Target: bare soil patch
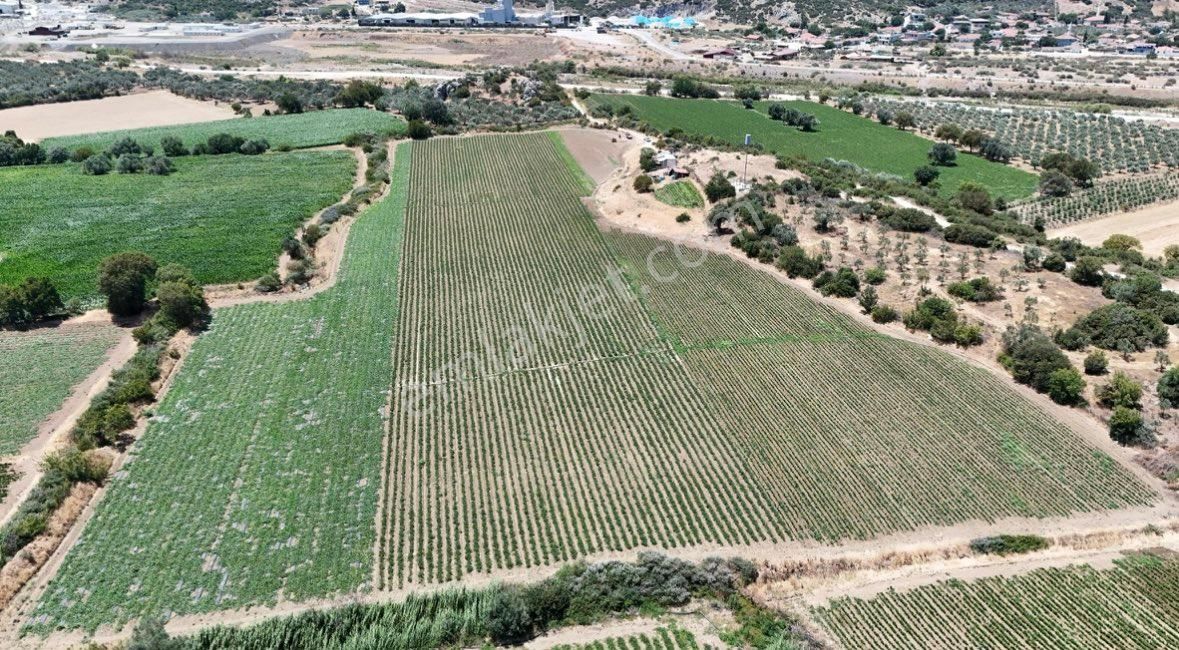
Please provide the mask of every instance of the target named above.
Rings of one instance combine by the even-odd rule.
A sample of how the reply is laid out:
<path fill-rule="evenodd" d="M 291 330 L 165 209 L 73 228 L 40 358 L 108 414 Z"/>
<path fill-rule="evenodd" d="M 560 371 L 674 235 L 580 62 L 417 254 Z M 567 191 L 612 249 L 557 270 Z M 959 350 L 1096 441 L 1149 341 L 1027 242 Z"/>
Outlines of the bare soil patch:
<path fill-rule="evenodd" d="M 623 164 L 625 155 L 633 146 L 633 140 L 628 140 L 617 131 L 600 129 L 572 128 L 557 129 L 573 157 L 586 173 L 599 185 L 605 182 Z"/>
<path fill-rule="evenodd" d="M 1076 237 L 1087 245 L 1098 246 L 1111 234 L 1127 234 L 1142 241 L 1144 253 L 1150 256 L 1160 256 L 1167 245 L 1179 244 L 1179 200 L 1090 221 L 1086 221 L 1051 230 L 1048 234 L 1051 238 L 1068 237 Z"/>
<path fill-rule="evenodd" d="M 105 131 L 203 122 L 233 118 L 235 113 L 228 106 L 185 98 L 163 90 L 100 99 L 22 107 L 0 110 L 0 127 L 4 130 L 14 130 L 22 139 L 39 141 L 45 138 Z"/>
<path fill-rule="evenodd" d="M 547 60 L 561 56 L 562 50 L 553 39 L 534 32 L 507 33 L 486 31 L 472 32 L 461 30 L 425 30 L 417 28 L 372 31 L 298 31 L 289 39 L 274 43 L 302 52 L 315 62 L 334 61 L 344 64 L 364 62 L 404 63 L 423 63 L 440 66 L 491 63 L 498 65 L 525 65 L 531 62 Z"/>

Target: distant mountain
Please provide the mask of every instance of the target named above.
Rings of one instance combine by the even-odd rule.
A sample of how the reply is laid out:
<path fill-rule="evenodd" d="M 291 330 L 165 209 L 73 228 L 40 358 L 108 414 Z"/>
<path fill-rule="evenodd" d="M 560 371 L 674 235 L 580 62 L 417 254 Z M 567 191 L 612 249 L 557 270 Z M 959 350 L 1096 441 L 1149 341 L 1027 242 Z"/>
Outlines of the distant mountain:
<path fill-rule="evenodd" d="M 693 15 L 714 13 L 718 18 L 736 23 L 752 25 L 761 20 L 776 24 L 787 24 L 793 22 L 819 22 L 825 25 L 866 20 L 876 23 L 904 14 L 908 8 L 919 8 L 932 16 L 977 15 L 992 12 L 1016 12 L 1053 11 L 1054 0 L 915 0 L 908 2 L 901 0 L 795 0 L 791 2 L 776 0 L 702 0 L 698 2 L 653 2 L 645 0 L 572 0 L 560 3 L 577 9 L 589 15 L 627 15 L 631 13 Z"/>

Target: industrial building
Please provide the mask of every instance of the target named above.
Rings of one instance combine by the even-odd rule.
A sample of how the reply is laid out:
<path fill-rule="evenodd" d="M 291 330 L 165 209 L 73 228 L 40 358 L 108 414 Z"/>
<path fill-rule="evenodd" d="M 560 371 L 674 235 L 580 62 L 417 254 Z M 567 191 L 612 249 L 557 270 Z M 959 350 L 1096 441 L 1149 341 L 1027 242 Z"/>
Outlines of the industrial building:
<path fill-rule="evenodd" d="M 535 14 L 516 14 L 513 0 L 501 0 L 500 4 L 486 9 L 477 14 L 465 12 L 455 13 L 380 13 L 359 18 L 359 25 L 367 27 L 560 27 L 572 27 L 581 24 L 581 16 L 577 14 L 555 13 L 550 2 L 543 13 Z"/>

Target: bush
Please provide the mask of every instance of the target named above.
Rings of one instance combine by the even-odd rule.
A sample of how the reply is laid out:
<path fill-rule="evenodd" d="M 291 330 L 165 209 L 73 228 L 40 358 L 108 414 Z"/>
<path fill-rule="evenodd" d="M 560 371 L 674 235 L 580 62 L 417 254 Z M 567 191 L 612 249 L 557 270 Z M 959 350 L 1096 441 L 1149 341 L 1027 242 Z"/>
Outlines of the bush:
<path fill-rule="evenodd" d="M 156 261 L 142 252 L 126 252 L 109 256 L 99 264 L 99 290 L 107 297 L 107 309 L 116 316 L 131 316 L 141 312 L 146 302 L 148 281 L 154 276 L 157 269 Z"/>
<path fill-rule="evenodd" d="M 172 157 L 181 157 L 189 155 L 189 151 L 178 137 L 170 136 L 164 136 L 160 141 L 161 148 L 165 156 Z"/>
<path fill-rule="evenodd" d="M 927 186 L 936 181 L 940 175 L 940 171 L 933 167 L 923 165 L 914 170 L 914 178 L 919 185 L 923 186 Z"/>
<path fill-rule="evenodd" d="M 86 158 L 82 164 L 82 170 L 84 174 L 99 176 L 107 174 L 111 171 L 113 166 L 109 157 L 104 154 L 98 154 Z"/>
<path fill-rule="evenodd" d="M 1156 390 L 1160 401 L 1160 407 L 1165 409 L 1179 407 L 1179 367 L 1171 367 L 1163 373 L 1158 382 Z"/>
<path fill-rule="evenodd" d="M 964 182 L 959 188 L 955 196 L 957 202 L 964 208 L 985 216 L 991 215 L 994 210 L 993 200 L 988 190 L 980 184 L 972 182 Z"/>
<path fill-rule="evenodd" d="M 807 256 L 804 250 L 798 246 L 783 246 L 780 251 L 776 266 L 787 273 L 788 277 L 811 279 L 818 275 L 823 269 L 823 258 Z"/>
<path fill-rule="evenodd" d="M 971 302 L 980 303 L 990 302 L 998 300 L 1002 297 L 1002 290 L 987 277 L 980 277 L 964 282 L 951 283 L 947 288 L 947 292 L 951 295 Z"/>
<path fill-rule="evenodd" d="M 878 305 L 871 310 L 871 317 L 874 322 L 883 324 L 893 322 L 897 320 L 899 316 L 898 312 L 892 307 L 885 305 Z"/>
<path fill-rule="evenodd" d="M 937 227 L 936 218 L 920 210 L 909 208 L 902 208 L 894 211 L 881 220 L 887 225 L 896 230 L 911 232 L 927 232 Z"/>
<path fill-rule="evenodd" d="M 1142 351 L 1152 347 L 1166 347 L 1168 340 L 1167 327 L 1155 314 L 1120 303 L 1114 303 L 1099 308 L 1080 319 L 1072 329 L 1088 337 L 1095 346 L 1108 350 L 1123 352 L 1130 351 Z"/>
<path fill-rule="evenodd" d="M 79 163 L 88 159 L 94 155 L 94 152 L 92 148 L 88 146 L 81 146 L 73 151 L 70 157 L 71 161 Z"/>
<path fill-rule="evenodd" d="M 965 224 L 955 223 L 945 229 L 944 234 L 945 241 L 983 248 L 988 248 L 999 239 L 999 235 L 985 227 L 972 224 Z"/>
<path fill-rule="evenodd" d="M 1047 539 L 1036 535 L 998 535 L 973 539 L 969 545 L 974 553 L 1004 555 L 1028 553 L 1048 548 L 1050 544 Z"/>
<path fill-rule="evenodd" d="M 513 645 L 527 640 L 533 636 L 533 621 L 525 599 L 517 588 L 506 587 L 496 592 L 488 608 L 486 628 L 491 640 L 498 645 Z"/>
<path fill-rule="evenodd" d="M 1109 434 L 1111 438 L 1120 444 L 1127 445 L 1148 444 L 1152 437 L 1144 422 L 1143 418 L 1140 412 L 1134 409 L 1121 406 L 1117 406 L 1113 410 L 1109 423 Z"/>
<path fill-rule="evenodd" d="M 1047 376 L 1046 394 L 1056 403 L 1069 406 L 1084 403 L 1083 392 L 1086 384 L 1081 374 L 1071 367 L 1056 369 Z"/>
<path fill-rule="evenodd" d="M 224 133 L 210 136 L 205 144 L 205 151 L 211 155 L 220 155 L 239 152 L 242 146 L 246 142 L 243 138 Z"/>
<path fill-rule="evenodd" d="M 432 128 L 425 122 L 419 119 L 417 120 L 410 120 L 407 125 L 406 134 L 409 138 L 416 140 L 424 140 L 432 137 Z"/>
<path fill-rule="evenodd" d="M 1067 264 L 1065 259 L 1060 255 L 1056 253 L 1053 253 L 1044 258 L 1041 265 L 1044 270 L 1056 272 L 1063 272 L 1066 268 Z"/>
<path fill-rule="evenodd" d="M 109 155 L 116 158 L 126 155 L 139 155 L 147 152 L 136 141 L 129 137 L 125 137 L 112 144 L 108 150 Z"/>
<path fill-rule="evenodd" d="M 170 174 L 176 169 L 171 159 L 163 156 L 153 156 L 148 158 L 144 162 L 144 171 L 151 175 L 156 175 L 165 176 Z"/>
<path fill-rule="evenodd" d="M 1083 362 L 1085 373 L 1089 375 L 1098 376 L 1106 374 L 1108 367 L 1108 356 L 1103 352 L 1098 350 L 1093 352 L 1086 356 Z"/>
<path fill-rule="evenodd" d="M 1098 387 L 1096 394 L 1099 403 L 1107 408 L 1122 407 L 1137 409 L 1141 408 L 1140 402 L 1143 390 L 1142 385 L 1132 379 L 1123 372 L 1116 372 L 1109 383 Z"/>
<path fill-rule="evenodd" d="M 61 164 L 70 159 L 70 153 L 67 149 L 60 147 L 55 147 L 49 151 L 48 158 L 48 162 L 55 164 Z"/>
<path fill-rule="evenodd" d="M 883 283 L 887 277 L 887 271 L 881 266 L 867 268 L 864 273 L 864 280 L 867 284 L 877 286 Z"/>
<path fill-rule="evenodd" d="M 244 142 L 239 148 L 240 153 L 247 155 L 259 155 L 269 150 L 271 145 L 264 139 L 257 139 Z"/>
<path fill-rule="evenodd" d="M 1101 258 L 1090 256 L 1086 256 L 1078 259 L 1075 264 L 1069 275 L 1070 279 L 1076 283 L 1085 286 L 1101 286 L 1105 278 L 1103 270 L 1104 262 Z"/>
<path fill-rule="evenodd" d="M 855 297 L 859 291 L 859 280 L 854 271 L 846 267 L 841 267 L 837 272 L 825 271 L 814 279 L 813 286 L 824 295 L 848 298 Z"/>
<path fill-rule="evenodd" d="M 646 174 L 640 174 L 634 179 L 633 186 L 636 192 L 641 193 L 648 193 L 652 191 L 654 184 L 653 178 Z"/>
<path fill-rule="evenodd" d="M 957 151 L 952 145 L 944 142 L 939 142 L 932 146 L 928 153 L 928 157 L 932 164 L 940 166 L 952 166 L 956 163 Z"/>
<path fill-rule="evenodd" d="M 946 300 L 938 297 L 930 297 L 918 304 L 915 309 L 905 314 L 904 323 L 908 329 L 929 331 L 938 321 L 954 321 L 956 326 L 956 315 L 953 304 Z"/>
<path fill-rule="evenodd" d="M 258 279 L 255 284 L 255 289 L 260 292 L 265 293 L 273 292 L 279 290 L 282 286 L 282 282 L 277 273 L 271 272 Z"/>
<path fill-rule="evenodd" d="M 675 219 L 677 223 L 686 223 L 691 221 L 691 216 L 686 212 L 678 215 Z"/>
<path fill-rule="evenodd" d="M 705 186 L 705 194 L 710 202 L 715 203 L 726 198 L 731 198 L 736 196 L 736 188 L 720 173 L 716 171 Z"/>
<path fill-rule="evenodd" d="M 1060 369 L 1071 368 L 1068 358 L 1052 340 L 1034 325 L 1023 325 L 1017 328 L 1013 327 L 1005 332 L 1002 339 L 1002 353 L 1000 360 L 1009 371 L 1017 382 L 1027 385 L 1044 394 L 1048 389 L 1050 375 Z"/>

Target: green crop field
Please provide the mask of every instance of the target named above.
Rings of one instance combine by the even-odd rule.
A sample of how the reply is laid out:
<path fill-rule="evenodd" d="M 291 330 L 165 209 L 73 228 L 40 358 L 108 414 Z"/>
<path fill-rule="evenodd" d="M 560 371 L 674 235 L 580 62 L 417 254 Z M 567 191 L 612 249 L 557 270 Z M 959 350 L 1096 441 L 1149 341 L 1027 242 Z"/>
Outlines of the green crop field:
<path fill-rule="evenodd" d="M 86 176 L 73 164 L 0 169 L 0 243 L 0 283 L 14 283 L 31 276 L 51 277 L 65 298 L 93 299 L 97 294 L 96 268 L 103 257 L 125 250 L 142 250 L 163 263 L 180 263 L 190 268 L 201 282 L 209 284 L 252 280 L 275 268 L 282 239 L 316 211 L 338 201 L 351 186 L 357 164 L 352 154 L 336 151 L 279 153 L 256 156 L 231 155 L 178 158 L 176 172 L 168 176 L 110 174 L 103 176 Z"/>
<path fill-rule="evenodd" d="M 172 126 L 153 127 L 49 138 L 41 143 L 44 148 L 64 147 L 71 150 L 87 145 L 96 151 L 104 150 L 116 141 L 125 137 L 134 138 L 138 143 L 153 145 L 159 154 L 159 140 L 166 136 L 178 137 L 189 147 L 206 140 L 213 135 L 225 133 L 248 139 L 266 139 L 272 147 L 306 148 L 340 143 L 348 135 L 356 132 L 395 133 L 404 130 L 404 122 L 394 115 L 369 109 L 357 108 L 353 109 L 337 109 L 251 118 L 241 118 Z"/>
<path fill-rule="evenodd" d="M 689 133 L 714 136 L 735 146 L 743 143 L 745 134 L 751 134 L 754 142 L 763 146 L 767 151 L 786 156 L 799 155 L 815 161 L 829 158 L 848 161 L 869 170 L 890 173 L 912 180 L 914 169 L 928 163 L 927 154 L 933 142 L 912 133 L 901 131 L 826 105 L 802 101 L 775 102 L 815 115 L 821 122 L 818 132 L 807 133 L 770 119 L 764 112 L 770 102 L 759 102 L 756 110 L 744 109 L 740 104 L 726 101 L 680 99 L 630 95 L 594 95 L 591 103 L 632 106 L 635 117 L 662 131 L 677 128 Z M 1035 175 L 1017 168 L 988 161 L 980 157 L 960 152 L 957 166 L 940 168 L 943 193 L 953 193 L 963 181 L 974 181 L 985 185 L 995 194 L 1012 199 L 1026 197 L 1035 191 L 1038 182 Z"/>
<path fill-rule="evenodd" d="M 814 616 L 849 650 L 868 650 L 922 648 L 1035 648 L 1047 650 L 1066 649 L 1158 649 L 1179 647 L 1179 560 L 1172 550 L 1157 553 L 1134 553 L 1115 561 L 1114 568 L 1098 569 L 1085 565 L 1038 569 L 1022 575 L 984 578 L 972 581 L 950 580 L 899 592 L 890 590 L 868 599 L 840 598 L 814 611 Z"/>
<path fill-rule="evenodd" d="M 656 199 L 671 206 L 687 208 L 698 208 L 704 206 L 704 200 L 700 193 L 690 181 L 675 181 L 658 187 L 653 191 Z"/>
<path fill-rule="evenodd" d="M 439 139 L 403 145 L 397 153 L 391 197 L 363 214 L 353 227 L 339 284 L 308 301 L 218 310 L 212 330 L 200 337 L 142 439 L 33 614 L 32 631 L 95 626 L 159 612 L 192 613 L 356 591 L 432 584 L 638 548 L 859 538 L 975 519 L 1055 515 L 1150 503 L 1157 497 L 1122 468 L 1010 391 L 1002 382 L 943 353 L 883 338 L 747 265 L 633 235 L 602 234 L 579 199 L 585 188 L 550 137 L 532 134 Z"/>
<path fill-rule="evenodd" d="M 371 578 L 385 405 L 391 380 L 391 347 L 397 307 L 397 262 L 410 149 L 403 145 L 397 153 L 390 198 L 365 211 L 353 226 L 336 286 L 305 301 L 248 305 L 216 310 L 211 330 L 199 337 L 121 476 L 112 479 L 110 490 L 33 615 L 33 628 L 91 627 L 157 611 L 200 612 L 274 601 L 280 593 L 287 599 L 302 599 L 362 588 Z M 76 597 L 80 589 L 93 593 L 84 600 Z"/>
<path fill-rule="evenodd" d="M 60 407 L 75 386 L 96 369 L 123 332 L 112 325 L 91 324 L 38 329 L 27 332 L 0 331 L 0 386 L 5 387 L 0 393 L 0 456 L 14 454 L 35 435 L 39 424 Z"/>

